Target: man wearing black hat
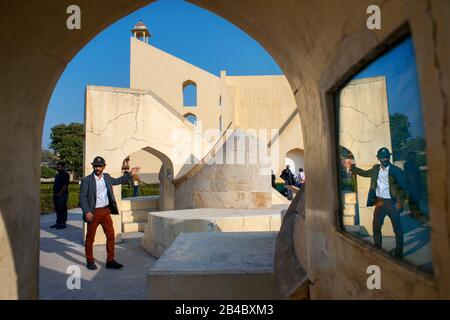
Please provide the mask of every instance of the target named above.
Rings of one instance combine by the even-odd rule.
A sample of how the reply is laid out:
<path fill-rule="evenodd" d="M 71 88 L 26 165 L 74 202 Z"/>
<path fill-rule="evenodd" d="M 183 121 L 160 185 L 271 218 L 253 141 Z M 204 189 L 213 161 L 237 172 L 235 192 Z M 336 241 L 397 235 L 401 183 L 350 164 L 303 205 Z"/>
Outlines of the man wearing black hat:
<path fill-rule="evenodd" d="M 382 248 L 382 236 L 381 229 L 386 215 L 388 215 L 392 223 L 396 239 L 396 247 L 392 254 L 398 258 L 403 258 L 403 231 L 400 216 L 400 211 L 402 207 L 407 193 L 407 189 L 405 177 L 403 170 L 396 166 L 390 163 L 390 158 L 391 154 L 387 148 L 383 147 L 378 150 L 377 155 L 380 164 L 374 165 L 370 170 L 363 170 L 347 162 L 346 166 L 354 174 L 366 177 L 370 177 L 371 181 L 367 201 L 367 206 L 375 206 L 373 221 L 373 234 L 375 247 Z"/>
<path fill-rule="evenodd" d="M 52 225 L 51 228 L 61 229 L 65 229 L 68 215 L 67 207 L 67 203 L 69 195 L 69 188 L 70 178 L 69 174 L 65 169 L 65 163 L 61 161 L 57 163 L 57 170 L 58 174 L 56 175 L 53 186 L 53 197 L 54 207 L 56 214 L 56 224 Z"/>
<path fill-rule="evenodd" d="M 88 269 L 93 270 L 97 269 L 94 261 L 93 252 L 93 245 L 97 226 L 101 225 L 105 233 L 107 240 L 106 248 L 107 250 L 107 259 L 106 268 L 119 269 L 124 266 L 114 260 L 114 255 L 115 237 L 111 214 L 119 214 L 116 202 L 112 188 L 113 185 L 119 185 L 127 182 L 131 180 L 133 174 L 135 174 L 139 171 L 140 167 L 132 168 L 130 171 L 119 178 L 113 178 L 108 174 L 102 172 L 106 166 L 105 160 L 101 157 L 97 155 L 91 164 L 93 165 L 93 173 L 83 179 L 81 183 L 80 192 L 80 204 L 83 214 L 83 219 L 87 224 L 87 231 L 85 243 L 85 251 Z"/>

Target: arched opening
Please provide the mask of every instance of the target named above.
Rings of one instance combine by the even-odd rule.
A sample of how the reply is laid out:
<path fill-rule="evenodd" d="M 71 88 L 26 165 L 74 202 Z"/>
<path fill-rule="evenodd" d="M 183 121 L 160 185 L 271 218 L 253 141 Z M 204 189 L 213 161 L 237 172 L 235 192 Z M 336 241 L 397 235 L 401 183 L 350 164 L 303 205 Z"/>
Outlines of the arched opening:
<path fill-rule="evenodd" d="M 121 195 L 123 199 L 134 197 L 154 196 L 159 195 L 159 179 L 158 174 L 162 164 L 161 160 L 154 155 L 143 149 L 141 149 L 131 154 L 124 159 L 122 166 L 122 174 L 126 173 L 133 167 L 138 166 L 141 168 L 139 174 L 136 174 L 130 182 L 122 185 Z"/>
<path fill-rule="evenodd" d="M 183 96 L 183 106 L 188 107 L 193 107 L 197 106 L 197 83 L 191 80 L 186 80 L 188 81 L 183 82 L 182 86 Z"/>
<path fill-rule="evenodd" d="M 449 71 L 443 67 L 448 52 L 440 49 L 448 34 L 447 21 L 448 3 L 443 1 L 424 6 L 420 3 L 410 3 L 410 10 L 397 10 L 405 1 L 393 1 L 393 6 L 383 6 L 383 32 L 368 30 L 365 23 L 367 3 L 355 2 L 348 4 L 338 2 L 298 1 L 286 4 L 271 0 L 264 6 L 255 6 L 250 2 L 227 2 L 194 0 L 201 6 L 219 14 L 251 34 L 270 51 L 285 71 L 306 121 L 303 121 L 310 174 L 314 179 L 308 190 L 307 216 L 312 218 L 312 223 L 308 223 L 308 237 L 305 242 L 298 241 L 293 232 L 305 234 L 306 230 L 293 212 L 289 228 L 292 232 L 281 234 L 297 251 L 288 251 L 280 265 L 285 265 L 299 255 L 309 256 L 308 269 L 314 272 L 314 283 L 310 286 L 312 298 L 332 298 L 359 297 L 365 299 L 382 298 L 448 298 L 450 273 L 448 242 L 449 210 L 444 204 L 448 202 L 448 177 L 443 173 L 448 167 L 449 146 L 447 145 L 445 83 Z M 336 207 L 335 128 L 330 115 L 334 102 L 327 101 L 327 95 L 370 53 L 380 52 L 380 42 L 391 42 L 406 20 L 415 32 L 418 63 L 423 100 L 427 105 L 423 109 L 427 130 L 429 161 L 430 210 L 440 213 L 433 216 L 433 248 L 438 276 L 422 276 L 380 254 L 374 253 L 360 243 L 340 234 L 333 229 Z M 48 100 L 57 80 L 68 63 L 79 50 L 104 28 L 119 18 L 151 2 L 99 1 L 84 2 L 92 14 L 86 15 L 81 32 L 66 30 L 60 25 L 69 0 L 56 3 L 29 3 L 9 2 L 1 14 L 5 26 L 16 26 L 17 32 L 2 32 L 1 37 L 7 45 L 2 52 L 5 58 L 0 60 L 1 68 L 7 71 L 2 78 L 0 141 L 2 150 L 7 150 L 2 158 L 4 172 L 18 173 L 14 184 L 10 184 L 10 175 L 3 175 L 0 190 L 1 234 L 0 249 L 8 264 L 1 270 L 2 298 L 36 298 L 38 290 L 37 275 L 39 255 L 36 243 L 39 236 L 38 195 L 38 173 L 40 136 Z M 361 290 L 356 284 L 365 283 L 367 276 L 360 268 L 376 262 L 391 281 L 383 282 L 383 290 Z M 289 296 L 296 296 L 297 274 L 288 269 L 283 279 L 295 284 L 290 286 L 284 283 L 281 289 Z M 30 29 L 35 30 L 25 42 L 15 34 L 27 34 Z M 17 17 L 23 17 L 28 23 L 16 24 Z M 334 23 L 316 25 L 320 19 Z M 20 87 L 28 89 L 18 93 L 16 89 Z M 30 167 L 22 167 L 22 163 L 31 163 Z M 41 19 L 33 17 L 37 10 Z M 103 10 L 106 4 L 109 10 Z"/>
<path fill-rule="evenodd" d="M 290 165 L 290 169 L 294 175 L 298 174 L 300 168 L 304 169 L 304 151 L 300 149 L 296 148 L 291 150 L 286 153 L 285 160 L 285 165 Z"/>
<path fill-rule="evenodd" d="M 190 122 L 195 125 L 197 124 L 197 116 L 195 114 L 191 113 L 188 113 L 184 115 L 184 119 L 185 118 Z"/>

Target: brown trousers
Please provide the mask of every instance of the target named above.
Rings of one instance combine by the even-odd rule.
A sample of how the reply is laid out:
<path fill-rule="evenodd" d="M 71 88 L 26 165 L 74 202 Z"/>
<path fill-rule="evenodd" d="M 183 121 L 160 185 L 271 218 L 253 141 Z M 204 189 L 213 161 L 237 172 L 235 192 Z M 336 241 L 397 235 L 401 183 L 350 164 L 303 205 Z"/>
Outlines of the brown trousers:
<path fill-rule="evenodd" d="M 115 238 L 113 223 L 111 217 L 109 208 L 97 208 L 94 212 L 94 220 L 87 224 L 87 231 L 85 245 L 85 249 L 86 259 L 89 263 L 94 261 L 93 251 L 93 247 L 97 226 L 101 225 L 106 236 L 107 240 L 106 246 L 107 254 L 107 262 L 114 260 Z"/>

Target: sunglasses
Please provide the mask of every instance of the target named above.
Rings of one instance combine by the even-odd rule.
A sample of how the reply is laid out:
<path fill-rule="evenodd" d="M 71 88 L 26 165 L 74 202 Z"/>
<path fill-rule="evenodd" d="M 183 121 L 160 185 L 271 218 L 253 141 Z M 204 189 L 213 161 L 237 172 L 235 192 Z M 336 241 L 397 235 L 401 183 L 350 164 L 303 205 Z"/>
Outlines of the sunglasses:
<path fill-rule="evenodd" d="M 92 167 L 97 168 L 103 168 L 106 166 L 102 165 L 95 165 Z"/>

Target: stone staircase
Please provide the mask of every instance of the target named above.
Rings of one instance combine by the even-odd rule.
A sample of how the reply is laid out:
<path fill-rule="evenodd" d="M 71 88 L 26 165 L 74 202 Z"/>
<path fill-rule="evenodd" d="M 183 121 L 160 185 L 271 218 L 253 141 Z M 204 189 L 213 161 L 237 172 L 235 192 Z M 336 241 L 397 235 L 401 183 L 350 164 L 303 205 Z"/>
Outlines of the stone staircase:
<path fill-rule="evenodd" d="M 143 232 L 144 230 L 144 226 L 147 225 L 148 212 L 159 211 L 159 196 L 141 196 L 143 197 L 128 198 L 122 199 L 121 203 L 122 219 L 122 233 Z"/>

